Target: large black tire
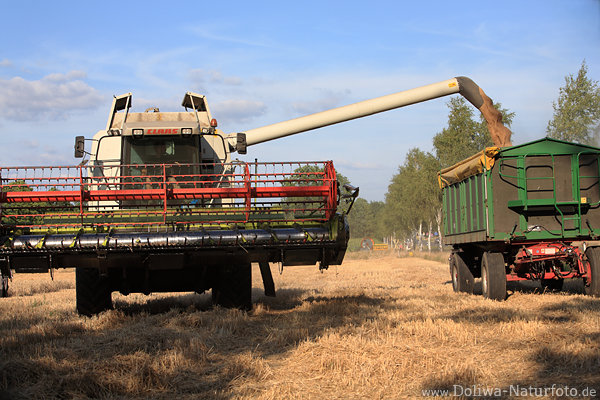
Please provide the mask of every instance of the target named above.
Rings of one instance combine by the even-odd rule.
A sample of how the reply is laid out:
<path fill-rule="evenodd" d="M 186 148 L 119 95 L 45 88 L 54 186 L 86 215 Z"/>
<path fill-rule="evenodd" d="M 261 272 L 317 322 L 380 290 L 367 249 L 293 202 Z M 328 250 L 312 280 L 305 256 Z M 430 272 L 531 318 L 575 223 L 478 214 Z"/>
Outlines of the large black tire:
<path fill-rule="evenodd" d="M 473 275 L 464 260 L 462 256 L 458 253 L 453 252 L 450 257 L 450 269 L 452 281 L 453 289 L 456 292 L 462 292 L 471 294 L 473 293 L 474 279 Z"/>
<path fill-rule="evenodd" d="M 227 308 L 236 308 L 247 311 L 252 310 L 252 301 L 251 296 L 252 284 L 251 263 L 240 264 L 228 265 L 221 267 L 216 271 L 212 291 L 213 304 Z"/>
<path fill-rule="evenodd" d="M 501 253 L 485 252 L 482 258 L 481 272 L 482 280 L 482 290 L 484 298 L 493 300 L 502 301 L 506 299 L 506 272 L 504 258 Z"/>
<path fill-rule="evenodd" d="M 78 314 L 86 316 L 92 316 L 107 310 L 112 309 L 112 301 L 110 288 L 108 278 L 100 275 L 99 270 L 92 268 L 78 268 L 76 270 L 76 307 Z"/>
<path fill-rule="evenodd" d="M 563 287 L 564 283 L 564 279 L 563 278 L 559 278 L 557 279 L 542 279 L 541 282 L 542 288 L 543 288 L 547 291 L 561 291 Z"/>
<path fill-rule="evenodd" d="M 5 275 L 0 270 L 0 297 L 8 297 L 9 281 L 9 276 Z"/>
<path fill-rule="evenodd" d="M 584 289 L 586 294 L 596 297 L 600 297 L 600 247 L 588 247 L 585 253 L 590 264 L 591 279 L 584 279 Z"/>

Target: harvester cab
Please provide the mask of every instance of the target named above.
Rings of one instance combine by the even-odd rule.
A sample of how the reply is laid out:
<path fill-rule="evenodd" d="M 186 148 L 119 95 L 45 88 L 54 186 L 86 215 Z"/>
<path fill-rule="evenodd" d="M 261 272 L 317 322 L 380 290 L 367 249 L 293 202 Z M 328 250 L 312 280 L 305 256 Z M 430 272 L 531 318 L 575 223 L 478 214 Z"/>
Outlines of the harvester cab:
<path fill-rule="evenodd" d="M 205 96 L 187 92 L 182 102 L 185 112 L 160 112 L 158 108 L 152 107 L 143 112 L 131 113 L 130 109 L 132 105 L 132 93 L 114 97 L 105 130 L 99 131 L 93 138 L 90 161 L 92 165 L 102 165 L 118 161 L 124 165 L 169 164 L 205 164 L 207 169 L 213 168 L 216 163 L 228 163 L 230 159 L 229 145 L 225 141 L 223 133 L 217 129 L 217 122 L 211 116 Z M 79 137 L 75 147 L 75 156 L 83 156 Z"/>

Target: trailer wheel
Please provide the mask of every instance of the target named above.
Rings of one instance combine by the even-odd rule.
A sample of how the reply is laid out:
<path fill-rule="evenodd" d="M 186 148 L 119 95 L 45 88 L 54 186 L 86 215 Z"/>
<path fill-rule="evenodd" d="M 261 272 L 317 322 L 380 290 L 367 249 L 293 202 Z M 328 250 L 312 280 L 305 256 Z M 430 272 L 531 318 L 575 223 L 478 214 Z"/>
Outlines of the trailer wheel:
<path fill-rule="evenodd" d="M 94 268 L 82 268 L 78 267 L 76 270 L 76 307 L 78 314 L 86 316 L 92 316 L 107 310 L 112 309 L 112 304 L 111 293 L 108 278 L 100 275 L 99 270 Z"/>
<path fill-rule="evenodd" d="M 482 290 L 484 298 L 501 301 L 506 300 L 506 274 L 504 258 L 501 253 L 485 252 L 482 258 L 481 272 L 482 280 Z"/>
<path fill-rule="evenodd" d="M 564 279 L 560 278 L 556 279 L 542 279 L 541 282 L 542 288 L 543 288 L 548 291 L 561 291 L 563 287 L 564 281 Z"/>
<path fill-rule="evenodd" d="M 600 297 L 600 247 L 588 247 L 585 253 L 589 262 L 590 266 L 590 271 L 591 276 L 589 281 L 584 278 L 584 289 L 586 294 L 596 297 Z"/>
<path fill-rule="evenodd" d="M 456 253 L 452 253 L 450 259 L 450 270 L 452 279 L 452 283 L 454 292 L 462 292 L 472 294 L 473 292 L 473 287 L 474 279 L 473 275 L 461 256 L 460 254 Z"/>
<path fill-rule="evenodd" d="M 1 285 L 0 292 L 0 297 L 8 297 L 9 281 L 9 276 L 3 274 L 1 270 L 0 272 L 0 287 Z"/>
<path fill-rule="evenodd" d="M 243 263 L 223 266 L 216 272 L 212 290 L 212 296 L 213 304 L 227 308 L 236 308 L 247 311 L 252 310 L 251 290 L 252 290 L 251 267 L 251 263 Z"/>

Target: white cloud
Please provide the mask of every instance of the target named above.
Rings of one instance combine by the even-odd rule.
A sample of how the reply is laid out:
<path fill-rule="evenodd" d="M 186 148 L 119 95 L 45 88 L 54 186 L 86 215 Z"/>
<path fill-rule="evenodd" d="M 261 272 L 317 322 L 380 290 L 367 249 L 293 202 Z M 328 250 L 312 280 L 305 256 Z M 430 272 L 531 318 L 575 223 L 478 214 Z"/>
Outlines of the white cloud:
<path fill-rule="evenodd" d="M 87 76 L 81 71 L 71 71 L 66 74 L 52 73 L 39 80 L 30 81 L 17 76 L 8 80 L 0 79 L 0 117 L 7 119 L 21 121 L 29 120 L 58 119 L 65 118 L 71 111 L 95 108 L 104 101 L 103 97 L 92 87 L 81 80 Z"/>
<path fill-rule="evenodd" d="M 40 142 L 38 140 L 34 139 L 26 139 L 19 141 L 19 144 L 23 146 L 25 148 L 31 149 L 33 148 L 37 148 L 40 146 Z"/>
<path fill-rule="evenodd" d="M 379 170 L 383 169 L 387 166 L 377 162 L 367 162 L 353 161 L 342 159 L 336 159 L 336 166 L 341 166 L 344 168 L 355 170 Z"/>
<path fill-rule="evenodd" d="M 13 64 L 10 60 L 6 59 L 2 59 L 1 61 L 0 59 L 0 67 L 12 67 L 13 65 Z"/>
<path fill-rule="evenodd" d="M 195 25 L 186 27 L 186 30 L 196 35 L 203 40 L 206 40 L 218 42 L 223 42 L 252 47 L 262 47 L 269 48 L 274 47 L 270 40 L 261 39 L 255 40 L 251 40 L 248 36 L 240 37 L 233 35 L 223 35 L 217 34 L 214 32 L 223 31 L 223 26 L 221 23 L 216 26 L 212 26 L 204 24 L 200 27 Z"/>
<path fill-rule="evenodd" d="M 334 90 L 321 89 L 322 95 L 311 101 L 301 101 L 292 103 L 292 109 L 299 114 L 310 114 L 330 109 L 341 105 L 342 100 L 347 99 L 350 94 L 350 90 L 332 91 Z"/>
<path fill-rule="evenodd" d="M 193 69 L 189 71 L 189 77 L 192 82 L 202 87 L 204 83 L 209 83 L 212 85 L 218 84 L 230 86 L 238 86 L 242 85 L 242 78 L 235 76 L 224 76 L 221 71 L 215 70 L 197 69 Z"/>
<path fill-rule="evenodd" d="M 246 122 L 251 120 L 266 113 L 267 107 L 263 102 L 247 100 L 227 100 L 214 104 L 211 111 L 221 119 L 228 122 Z"/>

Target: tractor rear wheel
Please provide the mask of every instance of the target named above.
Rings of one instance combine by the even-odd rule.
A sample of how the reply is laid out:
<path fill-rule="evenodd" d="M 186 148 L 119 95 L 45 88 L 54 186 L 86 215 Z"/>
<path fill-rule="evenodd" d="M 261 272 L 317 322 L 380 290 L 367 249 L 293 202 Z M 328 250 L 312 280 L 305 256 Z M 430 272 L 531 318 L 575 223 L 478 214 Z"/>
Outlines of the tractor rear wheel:
<path fill-rule="evenodd" d="M 584 278 L 584 289 L 586 294 L 596 297 L 600 297 L 600 247 L 588 247 L 585 253 L 589 262 L 590 267 L 589 272 L 591 276 L 588 279 Z"/>
<path fill-rule="evenodd" d="M 107 310 L 112 309 L 112 303 L 111 292 L 107 276 L 101 276 L 99 270 L 94 268 L 84 268 L 76 267 L 76 307 L 78 314 L 86 316 L 92 316 Z"/>
<path fill-rule="evenodd" d="M 504 258 L 501 253 L 489 252 L 484 252 L 482 259 L 481 271 L 482 281 L 482 290 L 484 298 L 501 301 L 506 300 L 506 272 Z"/>
<path fill-rule="evenodd" d="M 236 308 L 247 311 L 252 310 L 251 290 L 252 290 L 251 267 L 251 263 L 243 263 L 241 264 L 226 265 L 219 268 L 216 272 L 212 290 L 212 296 L 213 304 L 227 308 Z"/>
<path fill-rule="evenodd" d="M 450 257 L 450 269 L 452 280 L 453 290 L 456 292 L 463 292 L 471 294 L 473 293 L 473 288 L 474 278 L 472 273 L 465 262 L 462 256 L 458 253 L 453 252 Z"/>

